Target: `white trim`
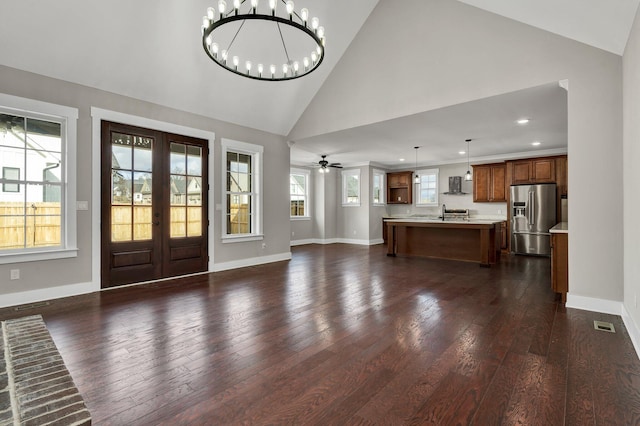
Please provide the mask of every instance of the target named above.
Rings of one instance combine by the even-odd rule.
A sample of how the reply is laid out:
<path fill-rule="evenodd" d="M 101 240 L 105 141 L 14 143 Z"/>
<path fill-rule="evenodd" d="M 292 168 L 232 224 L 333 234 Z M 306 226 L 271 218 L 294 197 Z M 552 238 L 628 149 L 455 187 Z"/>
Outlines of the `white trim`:
<path fill-rule="evenodd" d="M 100 199 L 101 193 L 100 183 L 101 161 L 101 121 L 104 120 L 131 125 L 208 140 L 209 156 L 209 192 L 208 196 L 209 202 L 208 217 L 214 217 L 215 213 L 213 176 L 215 132 L 208 131 L 142 117 L 99 108 L 91 106 L 92 128 L 92 203 L 91 215 L 92 255 L 92 283 L 94 291 L 100 290 L 100 260 L 101 256 L 100 241 L 100 207 L 101 203 Z M 213 271 L 214 263 L 214 231 L 210 228 L 208 233 L 209 271 Z"/>
<path fill-rule="evenodd" d="M 622 308 L 622 314 L 621 316 L 627 330 L 637 355 L 640 359 L 640 330 L 638 326 L 630 315 L 623 303 Z"/>
<path fill-rule="evenodd" d="M 594 298 L 583 296 L 579 296 L 568 293 L 567 296 L 566 307 L 608 314 L 617 315 L 622 315 L 622 302 L 604 299 Z"/>
<path fill-rule="evenodd" d="M 216 272 L 247 267 L 276 262 L 280 261 L 284 261 L 291 260 L 291 252 L 282 253 L 273 255 L 241 259 L 233 261 L 219 263 L 215 264 L 215 270 L 212 272 Z"/>
<path fill-rule="evenodd" d="M 258 241 L 264 239 L 264 235 L 260 234 L 244 234 L 236 235 L 233 234 L 229 235 L 222 235 L 222 243 L 226 244 L 227 243 L 234 243 L 252 241 Z"/>
<path fill-rule="evenodd" d="M 332 244 L 343 244 L 362 245 L 366 245 L 366 246 L 382 244 L 384 242 L 383 239 L 364 240 L 358 239 L 330 238 L 332 239 L 311 239 L 292 241 L 290 245 L 315 244 L 325 245 Z"/>
<path fill-rule="evenodd" d="M 222 208 L 221 223 L 221 236 L 222 242 L 231 242 L 250 241 L 263 238 L 263 159 L 264 147 L 260 145 L 243 142 L 225 138 L 221 138 L 221 160 L 220 169 L 222 175 L 221 184 L 221 204 Z M 253 213 L 251 219 L 251 233 L 247 234 L 227 234 L 227 179 L 226 160 L 228 151 L 243 153 L 252 157 L 252 170 L 250 171 L 252 179 L 251 201 Z"/>
<path fill-rule="evenodd" d="M 293 174 L 305 176 L 305 205 L 304 207 L 305 215 L 291 216 L 290 214 L 290 220 L 310 220 L 311 218 L 310 214 L 311 208 L 311 201 L 310 203 L 311 195 L 310 190 L 311 174 L 311 170 L 308 169 L 291 167 L 290 170 L 290 176 Z M 291 191 L 289 189 L 290 195 L 291 199 Z"/>
<path fill-rule="evenodd" d="M 417 183 L 412 182 L 411 184 L 414 185 L 415 192 L 414 201 L 414 205 L 417 207 L 431 207 L 439 205 L 439 189 L 440 183 L 439 172 L 439 168 L 433 168 L 429 169 L 421 169 L 414 171 L 421 178 L 422 175 L 435 175 L 436 181 L 435 194 L 436 198 L 435 202 L 429 203 L 420 203 L 421 183 Z"/>
<path fill-rule="evenodd" d="M 372 206 L 386 206 L 386 174 L 383 170 L 377 169 L 372 169 L 371 190 L 371 194 Z M 381 176 L 381 189 L 380 187 L 381 195 L 381 202 L 377 202 L 373 201 L 375 199 L 374 194 L 374 184 L 376 176 Z"/>
<path fill-rule="evenodd" d="M 26 116 L 52 120 L 61 124 L 63 169 L 61 194 L 62 196 L 63 210 L 61 234 L 61 245 L 49 248 L 35 249 L 27 249 L 5 253 L 0 253 L 0 264 L 68 258 L 77 256 L 77 174 L 77 122 L 79 113 L 77 108 L 26 98 L 0 93 L 0 105 L 3 110 Z"/>
<path fill-rule="evenodd" d="M 315 240 L 313 239 L 303 239 L 301 240 L 294 240 L 290 241 L 290 246 L 297 246 L 304 245 L 313 244 Z"/>
<path fill-rule="evenodd" d="M 290 220 L 293 221 L 310 221 L 311 219 L 311 217 L 309 216 L 290 216 Z"/>
<path fill-rule="evenodd" d="M 361 204 L 362 194 L 361 185 L 362 187 L 361 173 L 361 169 L 352 169 L 348 170 L 344 170 L 341 172 L 342 188 L 342 207 L 359 207 Z M 357 203 L 351 203 L 347 202 L 347 190 L 346 179 L 351 176 L 356 176 L 358 179 L 358 199 Z"/>
<path fill-rule="evenodd" d="M 82 283 L 25 291 L 15 293 L 3 294 L 0 300 L 0 308 L 39 302 L 74 296 L 95 292 L 94 283 L 93 282 Z"/>

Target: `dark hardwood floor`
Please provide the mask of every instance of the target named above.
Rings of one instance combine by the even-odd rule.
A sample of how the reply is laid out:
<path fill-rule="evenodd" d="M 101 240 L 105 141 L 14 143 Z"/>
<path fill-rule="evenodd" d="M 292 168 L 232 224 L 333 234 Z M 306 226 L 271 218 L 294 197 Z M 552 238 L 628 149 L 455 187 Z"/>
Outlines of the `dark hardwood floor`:
<path fill-rule="evenodd" d="M 48 306 L 0 309 L 0 320 L 41 313 L 97 425 L 272 424 L 366 425 L 433 424 L 632 425 L 640 423 L 640 364 L 620 317 L 564 308 L 550 288 L 549 258 L 503 256 L 500 264 L 487 268 L 463 262 L 386 257 L 386 247 L 337 245 L 293 247 L 293 261 L 283 262 L 51 301 Z M 593 330 L 593 320 L 613 322 L 616 334 Z"/>

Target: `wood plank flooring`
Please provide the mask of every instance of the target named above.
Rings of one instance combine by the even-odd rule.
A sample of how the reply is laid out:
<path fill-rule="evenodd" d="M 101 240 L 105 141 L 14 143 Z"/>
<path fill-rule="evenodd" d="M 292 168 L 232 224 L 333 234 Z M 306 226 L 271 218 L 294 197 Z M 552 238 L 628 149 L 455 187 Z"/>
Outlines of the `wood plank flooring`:
<path fill-rule="evenodd" d="M 361 425 L 439 424 L 640 425 L 640 364 L 620 317 L 564 308 L 550 288 L 549 258 L 503 256 L 501 263 L 490 268 L 457 261 L 387 257 L 385 245 L 366 247 L 334 244 L 294 247 L 291 261 L 119 289 L 53 301 L 42 307 L 0 309 L 0 320 L 41 313 L 88 408 L 96 425 L 276 424 Z M 593 330 L 594 319 L 614 323 L 616 334 Z"/>

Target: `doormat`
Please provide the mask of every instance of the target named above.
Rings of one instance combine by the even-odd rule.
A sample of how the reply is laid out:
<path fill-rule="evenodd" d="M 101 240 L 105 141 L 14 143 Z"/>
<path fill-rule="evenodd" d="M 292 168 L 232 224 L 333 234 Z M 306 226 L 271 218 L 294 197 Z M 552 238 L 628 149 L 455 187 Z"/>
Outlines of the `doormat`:
<path fill-rule="evenodd" d="M 41 316 L 37 315 L 3 321 L 0 328 L 0 426 L 13 425 L 91 425 L 91 417 L 51 337 Z"/>

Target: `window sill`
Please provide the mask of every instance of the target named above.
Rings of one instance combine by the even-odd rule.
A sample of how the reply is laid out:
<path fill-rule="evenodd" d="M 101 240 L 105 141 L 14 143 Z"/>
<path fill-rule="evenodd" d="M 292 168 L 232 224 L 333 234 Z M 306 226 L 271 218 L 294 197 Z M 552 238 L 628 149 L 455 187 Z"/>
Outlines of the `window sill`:
<path fill-rule="evenodd" d="M 307 221 L 311 220 L 311 217 L 309 216 L 292 216 L 291 215 L 290 220 L 295 221 Z"/>
<path fill-rule="evenodd" d="M 385 207 L 386 205 L 386 203 L 373 203 L 372 205 L 375 207 Z"/>
<path fill-rule="evenodd" d="M 260 234 L 253 234 L 251 235 L 228 236 L 226 236 L 222 237 L 222 243 L 226 244 L 227 243 L 234 243 L 252 241 L 264 240 L 264 235 Z"/>
<path fill-rule="evenodd" d="M 350 203 L 346 204 L 344 203 L 343 202 L 342 207 L 360 207 L 360 203 Z"/>
<path fill-rule="evenodd" d="M 29 252 L 23 252 L 0 254 L 0 264 L 7 264 L 28 262 L 35 261 L 49 260 L 69 258 L 77 257 L 78 248 L 66 248 L 64 249 L 58 249 Z"/>

